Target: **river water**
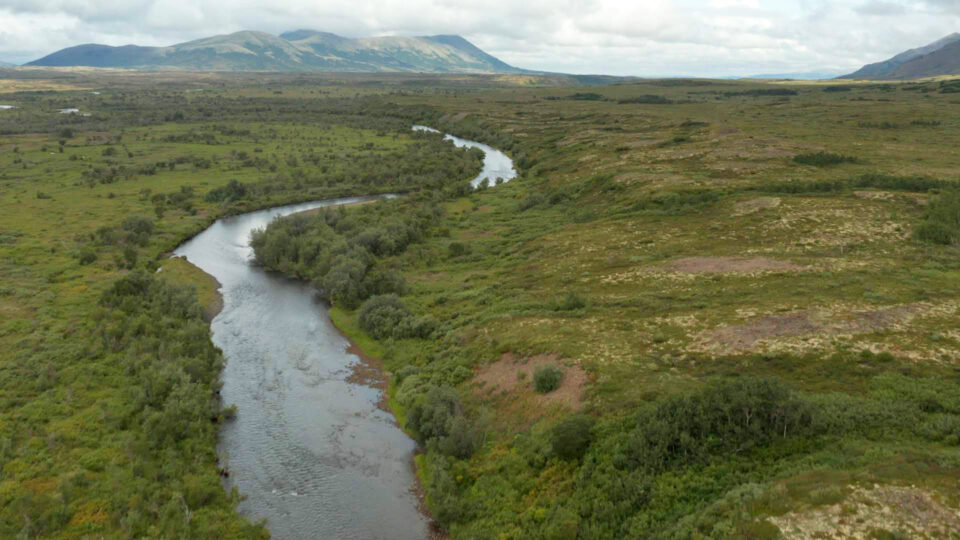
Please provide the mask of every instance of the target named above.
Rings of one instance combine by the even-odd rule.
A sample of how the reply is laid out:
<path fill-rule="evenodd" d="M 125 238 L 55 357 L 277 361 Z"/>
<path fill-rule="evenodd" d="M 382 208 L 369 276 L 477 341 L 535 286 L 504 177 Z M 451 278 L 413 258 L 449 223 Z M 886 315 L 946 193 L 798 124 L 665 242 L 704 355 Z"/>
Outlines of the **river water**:
<path fill-rule="evenodd" d="M 230 469 L 226 489 L 236 488 L 248 498 L 238 506 L 241 512 L 254 520 L 265 519 L 273 539 L 427 539 L 429 522 L 418 509 L 418 500 L 412 491 L 416 482 L 412 459 L 416 444 L 396 426 L 393 416 L 377 407 L 381 390 L 346 381 L 359 358 L 347 351 L 349 343 L 330 322 L 327 307 L 308 284 L 268 272 L 251 264 L 250 231 L 267 226 L 276 217 L 320 207 L 360 202 L 373 198 L 353 198 L 289 205 L 222 219 L 174 251 L 219 280 L 225 307 L 212 323 L 213 342 L 223 350 L 226 359 L 221 394 L 224 406 L 236 405 L 238 417 L 221 428 L 218 450 L 222 463 Z M 487 146 L 495 164 L 491 171 L 506 180 L 515 176 L 511 162 L 508 172 L 502 169 L 505 155 Z"/>
<path fill-rule="evenodd" d="M 508 156 L 499 150 L 485 144 L 460 138 L 447 134 L 444 138 L 453 142 L 455 146 L 463 148 L 479 148 L 485 153 L 483 168 L 479 175 L 470 181 L 472 187 L 478 187 L 485 179 L 489 181 L 489 186 L 495 186 L 497 178 L 501 178 L 504 183 L 514 179 L 517 175 L 513 162 Z M 412 130 L 440 133 L 440 131 L 426 126 L 416 125 Z"/>

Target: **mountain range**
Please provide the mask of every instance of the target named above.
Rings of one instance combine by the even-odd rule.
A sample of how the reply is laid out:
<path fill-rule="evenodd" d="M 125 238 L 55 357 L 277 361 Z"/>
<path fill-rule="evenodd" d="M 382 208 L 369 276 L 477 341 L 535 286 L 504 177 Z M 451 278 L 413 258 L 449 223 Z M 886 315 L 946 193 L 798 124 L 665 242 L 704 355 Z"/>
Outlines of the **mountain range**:
<path fill-rule="evenodd" d="M 960 33 L 954 33 L 925 46 L 908 50 L 884 61 L 867 65 L 855 72 L 838 78 L 845 79 L 904 80 L 945 75 L 960 74 Z"/>
<path fill-rule="evenodd" d="M 298 30 L 275 36 L 264 32 L 244 31 L 197 40 L 165 47 L 148 47 L 129 45 L 117 47 L 97 44 L 85 44 L 64 49 L 24 65 L 49 67 L 78 66 L 164 70 L 207 71 L 289 71 L 475 73 L 523 73 L 522 69 L 513 67 L 486 53 L 462 37 L 455 35 L 411 37 L 394 36 L 353 39 L 315 30 Z"/>

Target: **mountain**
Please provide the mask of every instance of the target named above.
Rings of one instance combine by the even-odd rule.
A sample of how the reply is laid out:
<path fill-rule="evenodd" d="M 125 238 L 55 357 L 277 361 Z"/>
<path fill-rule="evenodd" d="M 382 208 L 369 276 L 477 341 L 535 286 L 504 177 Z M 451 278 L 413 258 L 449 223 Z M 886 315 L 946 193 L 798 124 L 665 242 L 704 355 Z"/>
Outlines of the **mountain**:
<path fill-rule="evenodd" d="M 926 46 L 908 50 L 884 61 L 867 65 L 855 72 L 837 78 L 850 79 L 870 79 L 893 80 L 911 79 L 960 73 L 960 57 L 957 56 L 960 33 L 953 33 Z"/>
<path fill-rule="evenodd" d="M 0 68 L 5 67 L 15 67 L 15 64 L 10 63 L 6 62 L 0 61 Z"/>
<path fill-rule="evenodd" d="M 166 47 L 144 47 L 133 45 L 117 47 L 95 44 L 80 45 L 64 49 L 27 64 L 31 66 L 81 66 L 159 70 L 172 69 L 195 71 L 306 71 L 385 72 L 476 73 L 517 73 L 525 71 L 513 67 L 486 53 L 462 37 L 454 35 L 411 37 L 394 36 L 352 39 L 314 30 L 298 30 L 275 36 L 264 32 L 246 31 L 196 40 Z"/>

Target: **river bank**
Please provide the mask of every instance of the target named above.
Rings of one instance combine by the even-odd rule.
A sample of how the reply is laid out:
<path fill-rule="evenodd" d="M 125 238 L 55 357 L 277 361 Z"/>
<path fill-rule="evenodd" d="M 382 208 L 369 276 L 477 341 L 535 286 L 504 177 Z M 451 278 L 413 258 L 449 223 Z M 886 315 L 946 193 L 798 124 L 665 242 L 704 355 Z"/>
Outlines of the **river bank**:
<path fill-rule="evenodd" d="M 353 373 L 350 379 L 359 384 L 366 384 L 381 389 L 382 397 L 378 405 L 393 415 L 397 426 L 413 439 L 416 435 L 406 428 L 406 410 L 395 398 L 395 387 L 391 373 L 385 369 L 383 359 L 385 351 L 382 345 L 371 337 L 358 326 L 355 312 L 350 312 L 331 305 L 329 312 L 332 323 L 350 344 L 348 351 L 356 355 L 360 360 L 353 368 Z M 421 458 L 423 449 L 419 446 L 413 458 L 412 465 L 417 481 L 410 491 L 418 498 L 420 512 L 431 521 L 429 540 L 446 540 L 450 538 L 450 534 L 439 528 L 428 505 L 425 486 L 429 480 L 429 473 L 425 461 Z"/>
<path fill-rule="evenodd" d="M 224 304 L 223 296 L 220 290 L 223 285 L 213 276 L 204 271 L 185 258 L 177 257 L 171 257 L 162 262 L 158 271 L 161 278 L 168 279 L 180 284 L 188 284 L 195 288 L 198 301 L 204 312 L 204 318 L 209 324 L 222 311 Z"/>

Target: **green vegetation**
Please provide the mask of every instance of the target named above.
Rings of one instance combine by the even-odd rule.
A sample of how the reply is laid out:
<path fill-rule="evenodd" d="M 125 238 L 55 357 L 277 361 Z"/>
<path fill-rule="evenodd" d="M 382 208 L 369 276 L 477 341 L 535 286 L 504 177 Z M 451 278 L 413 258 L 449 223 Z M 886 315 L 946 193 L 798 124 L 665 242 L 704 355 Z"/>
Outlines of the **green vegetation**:
<path fill-rule="evenodd" d="M 0 312 L 1 376 L 0 381 L 0 537 L 43 537 L 266 538 L 263 524 L 251 524 L 234 510 L 242 495 L 223 491 L 215 449 L 218 426 L 233 419 L 235 410 L 218 399 L 222 355 L 211 343 L 208 322 L 220 308 L 217 282 L 182 259 L 166 259 L 165 253 L 222 215 L 301 200 L 439 188 L 476 173 L 477 156 L 440 141 L 440 137 L 410 133 L 409 125 L 425 113 L 414 106 L 399 113 L 390 104 L 329 98 L 301 107 L 301 97 L 246 98 L 236 88 L 216 95 L 138 88 L 134 85 L 95 96 L 87 92 L 26 92 L 7 96 L 19 105 L 14 114 L 0 117 L 0 193 L 6 209 L 0 216 Z M 398 286 L 387 274 L 366 281 L 379 294 Z M 94 112 L 90 117 L 56 114 L 68 102 Z M 211 122 L 213 110 L 231 123 Z"/>
<path fill-rule="evenodd" d="M 333 320 L 392 373 L 389 402 L 427 452 L 417 458 L 432 516 L 456 538 L 647 538 L 767 538 L 843 517 L 862 535 L 935 536 L 936 527 L 950 531 L 960 499 L 957 309 L 960 304 L 958 194 L 951 152 L 960 140 L 948 93 L 904 91 L 917 85 L 846 85 L 848 91 L 823 91 L 828 85 L 673 80 L 561 89 L 505 87 L 493 78 L 297 80 L 279 75 L 263 83 L 240 77 L 190 93 L 185 86 L 207 84 L 184 75 L 184 88 L 138 89 L 133 82 L 97 97 L 78 89 L 10 94 L 18 108 L 0 114 L 0 193 L 10 211 L 0 216 L 2 381 L 0 525 L 5 536 L 259 537 L 265 532 L 234 513 L 237 496 L 220 491 L 214 445 L 217 422 L 228 421 L 229 410 L 214 399 L 220 361 L 195 300 L 213 287 L 199 276 L 156 269 L 160 256 L 219 216 L 283 202 L 359 194 L 405 193 L 401 198 L 286 217 L 253 236 L 258 262 L 312 282 L 334 305 Z M 455 150 L 435 136 L 408 132 L 416 121 L 501 148 L 513 155 L 521 175 L 509 183 L 474 191 L 465 186 L 479 165 L 476 153 Z M 907 495 L 927 518 L 920 524 L 895 501 Z M 66 105 L 93 111 L 92 117 L 50 114 Z M 900 118 L 900 129 L 862 129 Z M 673 105 L 632 101 L 658 95 Z"/>
<path fill-rule="evenodd" d="M 846 163 L 856 163 L 858 158 L 839 154 L 820 151 L 820 152 L 800 154 L 794 157 L 794 162 L 805 165 L 819 166 L 819 167 L 835 165 Z"/>
<path fill-rule="evenodd" d="M 946 245 L 955 245 L 960 244 L 960 190 L 952 189 L 942 194 L 931 202 L 923 222 L 918 226 L 915 232 L 917 238 L 926 241 Z"/>
<path fill-rule="evenodd" d="M 548 393 L 558 388 L 563 378 L 563 371 L 554 366 L 542 366 L 535 369 L 533 377 L 535 388 L 537 392 L 544 394 Z"/>
<path fill-rule="evenodd" d="M 947 396 L 956 394 L 956 336 L 943 330 L 956 315 L 955 248 L 922 242 L 928 223 L 948 223 L 954 185 L 937 150 L 960 134 L 917 130 L 892 150 L 881 131 L 872 136 L 840 123 L 830 152 L 819 151 L 818 126 L 852 107 L 844 91 L 805 92 L 803 87 L 759 89 L 716 82 L 717 91 L 676 84 L 666 97 L 682 109 L 641 109 L 633 117 L 615 106 L 655 85 L 603 88 L 575 98 L 543 100 L 566 119 L 560 127 L 541 124 L 520 98 L 500 100 L 500 113 L 455 99 L 440 102 L 467 119 L 443 128 L 489 141 L 479 119 L 512 134 L 507 148 L 525 157 L 522 178 L 500 187 L 440 201 L 446 212 L 401 255 L 373 258 L 405 275 L 408 290 L 389 302 L 405 319 L 431 315 L 438 325 L 428 340 L 390 335 L 384 358 L 395 377 L 391 392 L 397 406 L 413 413 L 405 423 L 429 449 L 420 462 L 433 516 L 456 537 L 475 538 L 497 530 L 507 537 L 769 537 L 829 505 L 858 502 L 860 486 L 912 485 L 952 501 L 960 414 Z M 577 377 L 550 378 L 542 367 L 529 380 L 509 364 L 509 357 L 529 358 L 552 352 L 588 373 L 582 402 L 540 400 L 565 398 Z M 775 115 L 760 101 L 736 124 L 702 104 L 726 95 L 792 97 Z M 883 114 L 924 117 L 936 107 L 903 93 Z M 898 151 L 914 152 L 925 144 L 907 168 Z M 889 91 L 878 87 L 856 90 L 859 97 Z M 763 137 L 767 149 L 750 152 Z"/>

